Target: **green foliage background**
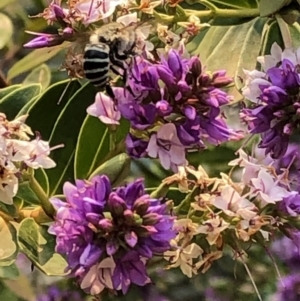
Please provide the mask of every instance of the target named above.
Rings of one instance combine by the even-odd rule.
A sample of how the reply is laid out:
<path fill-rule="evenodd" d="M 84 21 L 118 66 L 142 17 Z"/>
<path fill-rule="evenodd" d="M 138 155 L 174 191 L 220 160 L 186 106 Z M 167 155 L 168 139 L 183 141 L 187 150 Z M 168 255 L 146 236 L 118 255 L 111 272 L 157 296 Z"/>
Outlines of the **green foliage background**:
<path fill-rule="evenodd" d="M 40 49 L 31 51 L 23 49 L 22 45 L 31 38 L 23 30 L 53 33 L 55 29 L 48 26 L 44 20 L 27 16 L 39 14 L 47 4 L 44 0 L 0 0 L 0 69 L 2 74 L 0 82 L 0 112 L 4 112 L 10 120 L 25 113 L 29 115 L 27 124 L 53 146 L 63 143 L 65 147 L 53 152 L 51 156 L 58 165 L 55 169 L 36 171 L 35 178 L 46 193 L 48 197 L 62 193 L 62 186 L 65 181 L 72 181 L 76 178 L 88 178 L 94 173 L 106 173 L 115 185 L 135 177 L 145 176 L 147 187 L 155 189 L 169 173 L 161 169 L 157 163 L 152 160 L 130 160 L 124 153 L 124 138 L 129 126 L 124 120 L 116 133 L 117 150 L 109 153 L 109 138 L 107 127 L 97 119 L 86 114 L 86 108 L 94 102 L 95 90 L 90 84 L 83 80 L 69 82 L 66 74 L 58 70 L 64 58 L 64 51 L 61 47 Z M 201 18 L 201 22 L 209 22 L 211 27 L 203 30 L 187 46 L 189 52 L 200 55 L 202 63 L 209 70 L 225 69 L 235 80 L 235 86 L 231 87 L 229 92 L 234 95 L 236 104 L 226 109 L 230 124 L 238 126 L 238 110 L 242 97 L 239 91 L 242 86 L 243 69 L 253 69 L 258 66 L 256 60 L 257 56 L 269 53 L 271 45 L 276 42 L 283 47 L 286 38 L 282 33 L 285 29 L 290 31 L 293 47 L 300 47 L 299 0 L 212 0 L 204 1 L 186 0 L 168 11 L 157 11 L 157 17 L 164 21 L 185 21 L 189 15 L 194 14 Z M 63 275 L 65 262 L 63 258 L 54 253 L 54 238 L 47 233 L 45 226 L 40 226 L 33 218 L 26 218 L 16 227 L 4 225 L 0 227 L 0 300 L 19 301 L 34 301 L 36 295 L 52 282 L 61 279 L 42 276 L 41 271 L 45 274 L 58 276 Z M 186 278 L 180 271 L 161 271 L 160 261 L 154 262 L 151 268 L 156 284 L 155 289 L 171 301 L 208 300 L 204 296 L 207 288 L 214 288 L 219 294 L 219 300 L 251 301 L 258 300 L 243 265 L 232 260 L 232 254 L 228 254 L 218 262 L 204 275 L 198 275 L 191 279 Z M 248 263 L 256 283 L 264 300 L 271 300 L 276 288 L 277 279 L 272 261 L 263 250 L 252 246 L 249 252 L 252 256 Z M 234 151 L 240 146 L 236 143 L 228 143 L 219 147 L 210 148 L 201 153 L 190 153 L 189 158 L 190 163 L 196 166 L 201 163 L 213 175 L 218 175 L 220 171 L 228 171 L 227 162 L 235 157 Z M 17 218 L 17 207 L 29 208 L 40 203 L 40 198 L 33 193 L 26 181 L 21 184 L 14 207 L 0 203 L 1 211 Z M 19 249 L 30 259 L 34 261 L 35 265 L 33 274 L 22 258 L 17 261 L 23 268 L 18 271 L 15 260 Z M 139 289 L 133 289 L 127 297 L 116 297 L 106 296 L 102 300 L 138 300 L 142 298 Z M 60 280 L 60 286 L 75 289 L 72 280 Z M 171 192 L 169 196 L 178 202 L 183 195 Z M 284 264 L 277 259 L 284 274 Z"/>

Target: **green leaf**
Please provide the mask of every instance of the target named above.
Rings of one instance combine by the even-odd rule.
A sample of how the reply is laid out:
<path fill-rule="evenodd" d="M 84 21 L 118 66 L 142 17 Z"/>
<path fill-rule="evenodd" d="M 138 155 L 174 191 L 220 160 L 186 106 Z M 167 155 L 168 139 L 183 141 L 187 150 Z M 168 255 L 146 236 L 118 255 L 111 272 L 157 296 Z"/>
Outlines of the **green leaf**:
<path fill-rule="evenodd" d="M 34 289 L 31 283 L 31 279 L 25 274 L 21 273 L 17 279 L 13 280 L 7 280 L 9 279 L 4 280 L 5 286 L 7 287 L 23 300 L 30 301 L 36 300 L 35 295 Z M 11 301 L 11 298 L 7 299 L 2 299 Z"/>
<path fill-rule="evenodd" d="M 43 91 L 48 87 L 51 81 L 51 71 L 49 67 L 45 64 L 42 64 L 42 65 L 36 68 L 27 76 L 23 82 L 23 85 L 30 85 L 36 83 L 40 83 Z"/>
<path fill-rule="evenodd" d="M 198 40 L 198 47 L 193 52 L 193 54 L 200 54 L 200 58 L 203 66 L 206 66 L 206 69 L 210 71 L 215 71 L 221 69 L 225 69 L 228 75 L 233 77 L 236 84 L 238 85 L 240 76 L 244 76 L 242 69 L 255 69 L 258 54 L 259 56 L 261 44 L 261 37 L 266 20 L 260 18 L 256 18 L 251 21 L 237 26 L 218 26 L 210 28 L 203 37 L 201 41 Z M 243 98 L 236 87 L 229 88 L 229 94 L 234 96 L 235 101 L 239 101 Z M 189 47 L 193 48 L 194 44 Z"/>
<path fill-rule="evenodd" d="M 58 54 L 62 49 L 64 44 L 56 46 L 47 48 L 43 48 L 34 50 L 31 52 L 26 56 L 13 65 L 11 69 L 8 72 L 7 78 L 10 80 L 23 73 L 29 71 L 43 63 L 47 61 Z"/>
<path fill-rule="evenodd" d="M 300 24 L 296 22 L 291 26 L 288 28 L 290 28 L 290 32 L 293 45 L 294 48 L 299 48 L 300 46 Z"/>
<path fill-rule="evenodd" d="M 39 100 L 40 95 L 36 95 L 38 96 L 33 97 L 31 100 L 26 103 L 18 113 L 16 116 L 16 118 L 20 116 L 28 114 L 29 111 L 34 104 L 37 100 L 38 98 Z"/>
<path fill-rule="evenodd" d="M 8 205 L 1 202 L 0 203 L 0 211 L 5 212 L 3 213 L 7 214 L 12 217 L 17 217 L 17 211 L 15 206 L 13 205 Z"/>
<path fill-rule="evenodd" d="M 0 235 L 1 239 L 0 254 L 0 266 L 7 266 L 6 262 L 12 263 L 10 261 L 14 260 L 17 254 L 18 250 L 16 243 L 16 231 L 12 224 L 8 223 L 10 222 L 5 222 L 3 218 L 0 217 Z"/>
<path fill-rule="evenodd" d="M 2 13 L 0 13 L 0 49 L 3 49 L 8 43 L 11 39 L 13 34 L 14 27 L 13 29 L 13 24 L 10 18 L 6 15 Z"/>
<path fill-rule="evenodd" d="M 259 5 L 260 16 L 263 17 L 269 16 L 276 13 L 277 12 L 283 7 L 288 4 L 289 4 L 290 0 L 260 0 Z"/>
<path fill-rule="evenodd" d="M 87 115 L 83 123 L 78 137 L 78 141 L 75 153 L 74 166 L 74 177 L 77 179 L 83 179 L 87 178 L 98 165 L 98 163 L 102 158 L 106 156 L 109 151 L 109 140 L 108 129 L 106 125 L 104 124 L 97 118 Z"/>
<path fill-rule="evenodd" d="M 40 204 L 39 198 L 36 195 L 32 190 L 29 185 L 28 181 L 27 181 L 19 184 L 18 193 L 17 191 L 16 197 L 27 202 L 27 203 L 34 204 Z"/>
<path fill-rule="evenodd" d="M 8 119 L 10 120 L 14 118 L 26 103 L 28 103 L 30 100 L 41 92 L 41 85 L 39 84 L 31 84 L 33 85 L 23 86 L 17 89 L 5 96 L 5 97 L 1 99 L 0 104 L 0 111 L 5 113 Z"/>
<path fill-rule="evenodd" d="M 11 4 L 17 0 L 1 0 L 0 5 L 0 9 L 4 8 L 5 7 L 10 4 Z"/>
<path fill-rule="evenodd" d="M 19 271 L 15 263 L 10 264 L 12 265 L 1 267 L 0 265 L 0 278 L 15 280 L 16 279 L 19 277 Z"/>
<path fill-rule="evenodd" d="M 235 8 L 239 9 L 248 8 L 256 8 L 257 6 L 257 1 L 255 0 L 211 0 L 209 1 L 219 6 L 220 4 L 223 8 L 223 6 L 230 8 Z"/>
<path fill-rule="evenodd" d="M 129 175 L 131 159 L 127 154 L 123 153 L 123 154 L 118 155 L 107 161 L 97 168 L 89 178 L 90 179 L 94 177 L 96 175 L 107 175 L 110 180 L 112 185 L 116 186 L 122 183 L 126 178 Z"/>
<path fill-rule="evenodd" d="M 75 92 L 81 88 L 80 84 L 76 81 L 65 80 L 51 86 L 41 95 L 39 99 L 35 101 L 28 111 L 29 116 L 27 119 L 26 123 L 30 126 L 33 131 L 38 130 L 44 140 L 49 140 L 52 130 L 58 118 L 64 107 Z M 59 105 L 57 103 L 63 94 L 63 96 Z"/>
<path fill-rule="evenodd" d="M 49 226 L 41 226 L 36 223 L 33 218 L 25 218 L 20 224 L 18 231 L 18 240 L 21 251 L 43 272 L 48 275 L 65 275 L 64 270 L 66 266 L 66 263 L 61 256 L 55 253 L 55 236 L 50 235 L 47 231 Z M 55 264 L 55 270 L 51 267 Z M 58 260 L 61 264 L 56 264 Z"/>
<path fill-rule="evenodd" d="M 51 146 L 54 146 L 63 143 L 64 147 L 60 149 L 56 150 L 51 153 L 51 158 L 58 164 L 54 169 L 50 169 L 46 171 L 49 181 L 49 191 L 50 196 L 61 191 L 63 183 L 67 180 L 74 180 L 74 156 L 79 133 L 86 115 L 86 108 L 94 102 L 96 92 L 93 86 L 89 83 L 88 83 L 77 91 L 74 95 L 68 102 L 61 112 L 53 128 L 49 141 Z M 93 135 L 97 135 L 96 131 Z"/>
<path fill-rule="evenodd" d="M 34 176 L 37 180 L 39 184 L 47 195 L 48 195 L 49 191 L 49 181 L 46 173 L 44 169 L 40 168 L 36 170 L 35 169 Z"/>
<path fill-rule="evenodd" d="M 2 98 L 8 95 L 8 94 L 21 87 L 23 85 L 12 85 L 5 88 L 1 89 L 0 90 L 0 100 L 2 100 Z"/>
<path fill-rule="evenodd" d="M 278 45 L 281 46 L 282 49 L 284 49 L 284 45 L 280 30 L 280 29 L 277 22 L 276 21 L 272 21 L 267 23 L 266 22 L 261 49 L 261 55 L 270 54 L 270 50 L 273 44 L 273 43 L 277 42 Z"/>

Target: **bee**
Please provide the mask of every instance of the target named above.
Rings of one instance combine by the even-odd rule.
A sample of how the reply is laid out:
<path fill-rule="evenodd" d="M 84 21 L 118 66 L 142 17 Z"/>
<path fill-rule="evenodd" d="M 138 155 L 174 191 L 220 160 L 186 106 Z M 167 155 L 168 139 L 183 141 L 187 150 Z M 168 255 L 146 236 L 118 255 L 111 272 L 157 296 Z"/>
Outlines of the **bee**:
<path fill-rule="evenodd" d="M 135 29 L 145 22 L 137 24 L 125 26 L 121 23 L 113 22 L 102 26 L 90 35 L 89 42 L 84 49 L 83 64 L 83 68 L 85 76 L 99 91 L 105 89 L 108 95 L 114 99 L 114 94 L 109 83 L 109 72 L 111 71 L 115 74 L 121 76 L 126 86 L 127 82 L 127 69 L 129 65 L 125 66 L 131 58 L 138 54 L 136 51 L 137 45 L 139 38 L 139 32 Z M 131 89 L 127 86 L 126 88 L 132 93 Z"/>

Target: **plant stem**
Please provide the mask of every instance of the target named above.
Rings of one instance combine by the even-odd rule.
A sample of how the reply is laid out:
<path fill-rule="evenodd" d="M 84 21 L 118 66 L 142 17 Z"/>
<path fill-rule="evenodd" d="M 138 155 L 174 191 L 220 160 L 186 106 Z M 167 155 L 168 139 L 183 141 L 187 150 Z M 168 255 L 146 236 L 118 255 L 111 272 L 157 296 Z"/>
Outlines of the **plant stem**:
<path fill-rule="evenodd" d="M 202 18 L 208 17 L 213 18 L 217 17 L 228 18 L 238 17 L 240 18 L 251 17 L 255 17 L 259 16 L 259 10 L 255 8 L 253 9 L 241 9 L 237 10 L 233 9 L 223 9 L 207 10 L 199 11 L 189 10 L 185 10 L 187 17 L 193 15 L 197 17 Z"/>
<path fill-rule="evenodd" d="M 29 179 L 29 183 L 30 187 L 40 200 L 41 206 L 46 214 L 52 219 L 53 219 L 54 213 L 54 209 L 52 205 L 49 200 L 49 198 L 33 175 L 31 175 Z"/>
<path fill-rule="evenodd" d="M 110 137 L 109 135 L 109 150 L 111 151 L 115 150 L 116 146 L 116 131 L 112 130 L 109 133 Z"/>

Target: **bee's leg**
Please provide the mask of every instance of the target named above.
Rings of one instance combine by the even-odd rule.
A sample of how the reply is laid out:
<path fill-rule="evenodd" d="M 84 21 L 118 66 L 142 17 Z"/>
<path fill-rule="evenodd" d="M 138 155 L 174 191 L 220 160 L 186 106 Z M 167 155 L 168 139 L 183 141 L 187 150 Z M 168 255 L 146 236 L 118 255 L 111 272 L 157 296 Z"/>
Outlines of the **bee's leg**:
<path fill-rule="evenodd" d="M 135 95 L 132 90 L 130 86 L 128 85 L 127 84 L 127 74 L 126 70 L 123 65 L 122 68 L 123 66 L 123 74 L 120 73 L 114 66 L 110 66 L 110 68 L 114 73 L 123 77 L 123 80 L 125 84 L 125 87 L 132 96 L 135 97 Z M 120 66 L 119 67 L 122 69 Z"/>
<path fill-rule="evenodd" d="M 105 87 L 105 90 L 108 96 L 113 100 L 115 105 L 114 108 L 116 111 L 116 105 L 118 104 L 118 100 L 117 100 L 113 91 L 112 88 L 108 82 Z"/>

